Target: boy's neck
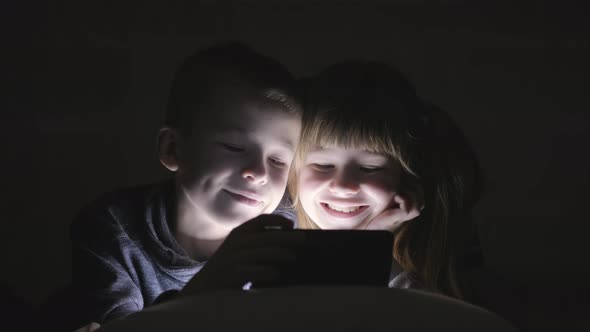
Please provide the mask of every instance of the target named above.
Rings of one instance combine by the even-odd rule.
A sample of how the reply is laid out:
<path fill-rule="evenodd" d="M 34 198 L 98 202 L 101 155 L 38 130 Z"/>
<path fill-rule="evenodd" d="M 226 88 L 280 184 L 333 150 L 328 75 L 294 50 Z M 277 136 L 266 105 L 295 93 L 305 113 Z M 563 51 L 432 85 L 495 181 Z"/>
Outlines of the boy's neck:
<path fill-rule="evenodd" d="M 172 232 L 176 240 L 192 259 L 199 261 L 204 261 L 209 259 L 220 246 L 231 230 L 221 226 L 213 220 L 206 217 L 206 214 L 198 210 L 192 205 L 181 191 L 177 190 L 176 213 L 176 220 Z"/>

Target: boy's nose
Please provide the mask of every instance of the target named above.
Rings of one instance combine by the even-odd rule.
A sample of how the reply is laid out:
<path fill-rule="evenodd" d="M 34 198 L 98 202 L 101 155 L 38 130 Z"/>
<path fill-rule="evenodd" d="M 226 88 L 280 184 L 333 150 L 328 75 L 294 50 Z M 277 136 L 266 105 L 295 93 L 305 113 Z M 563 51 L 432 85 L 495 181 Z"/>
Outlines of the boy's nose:
<path fill-rule="evenodd" d="M 253 163 L 243 168 L 242 172 L 242 176 L 245 180 L 253 182 L 257 184 L 263 185 L 268 182 L 268 176 L 266 168 L 263 164 L 258 162 L 259 163 Z"/>
<path fill-rule="evenodd" d="M 359 183 L 354 178 L 351 174 L 347 174 L 347 172 L 342 172 L 334 177 L 329 184 L 328 189 L 332 194 L 342 196 L 347 196 L 354 195 L 358 193 L 360 189 Z"/>

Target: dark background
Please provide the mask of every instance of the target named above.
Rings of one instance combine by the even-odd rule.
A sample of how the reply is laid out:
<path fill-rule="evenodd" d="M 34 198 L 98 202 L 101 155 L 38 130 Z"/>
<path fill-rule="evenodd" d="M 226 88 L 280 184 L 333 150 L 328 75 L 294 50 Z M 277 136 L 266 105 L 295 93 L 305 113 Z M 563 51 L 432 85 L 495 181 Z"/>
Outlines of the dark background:
<path fill-rule="evenodd" d="M 529 286 L 541 300 L 545 291 L 552 294 L 553 308 L 560 308 L 558 301 L 588 306 L 589 285 L 588 240 L 589 170 L 588 146 L 590 131 L 588 90 L 589 48 L 588 14 L 583 1 L 478 2 L 457 0 L 341 1 L 228 1 L 61 1 L 50 2 L 3 2 L 0 12 L 2 36 L 2 145 L 2 208 L 0 214 L 2 226 L 2 282 L 25 300 L 36 305 L 54 289 L 66 283 L 70 272 L 68 225 L 79 208 L 102 192 L 126 185 L 144 183 L 167 176 L 155 156 L 155 135 L 163 117 L 170 79 L 182 59 L 198 48 L 229 39 L 245 41 L 257 50 L 283 61 L 297 76 L 308 75 L 337 60 L 357 58 L 385 61 L 399 67 L 416 85 L 420 94 L 450 112 L 474 145 L 486 173 L 486 192 L 475 213 L 487 268 L 508 280 Z M 549 330 L 562 326 L 561 318 L 533 308 L 528 313 L 529 327 Z M 578 326 L 574 316 L 570 327 Z"/>

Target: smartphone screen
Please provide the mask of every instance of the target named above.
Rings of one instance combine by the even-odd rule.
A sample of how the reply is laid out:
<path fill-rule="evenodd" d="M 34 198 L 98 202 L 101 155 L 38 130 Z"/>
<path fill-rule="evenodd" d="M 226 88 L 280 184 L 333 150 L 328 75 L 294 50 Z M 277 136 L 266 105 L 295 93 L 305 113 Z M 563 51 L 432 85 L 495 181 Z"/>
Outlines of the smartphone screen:
<path fill-rule="evenodd" d="M 374 230 L 290 230 L 297 232 L 303 232 L 305 238 L 304 245 L 297 249 L 297 260 L 281 269 L 281 277 L 278 283 L 269 286 L 280 287 L 302 285 L 349 285 L 382 286 L 387 287 L 391 270 L 393 243 L 393 236 L 390 232 Z"/>

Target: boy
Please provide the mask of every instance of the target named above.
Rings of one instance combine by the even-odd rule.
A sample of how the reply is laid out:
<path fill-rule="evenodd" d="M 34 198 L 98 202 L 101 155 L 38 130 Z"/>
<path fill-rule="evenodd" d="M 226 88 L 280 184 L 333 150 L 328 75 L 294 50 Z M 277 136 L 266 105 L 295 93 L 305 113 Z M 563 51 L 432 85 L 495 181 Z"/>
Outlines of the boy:
<path fill-rule="evenodd" d="M 291 250 L 298 240 L 291 235 L 274 232 L 259 232 L 266 227 L 283 228 L 293 227 L 289 221 L 281 217 L 261 215 L 272 213 L 279 206 L 285 191 L 288 173 L 299 135 L 301 116 L 297 99 L 294 79 L 281 64 L 240 44 L 232 43 L 210 48 L 192 55 L 177 72 L 172 85 L 165 125 L 158 134 L 158 152 L 161 163 L 175 174 L 173 180 L 147 186 L 117 191 L 103 196 L 82 211 L 72 225 L 73 259 L 72 292 L 75 296 L 73 312 L 64 313 L 76 320 L 66 326 L 70 331 L 90 322 L 104 323 L 128 315 L 178 292 L 184 294 L 220 288 L 239 288 L 247 282 L 272 280 L 276 275 L 275 264 L 294 258 Z M 286 208 L 279 208 L 277 213 L 286 212 Z"/>

